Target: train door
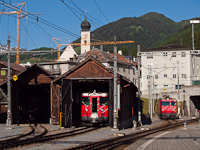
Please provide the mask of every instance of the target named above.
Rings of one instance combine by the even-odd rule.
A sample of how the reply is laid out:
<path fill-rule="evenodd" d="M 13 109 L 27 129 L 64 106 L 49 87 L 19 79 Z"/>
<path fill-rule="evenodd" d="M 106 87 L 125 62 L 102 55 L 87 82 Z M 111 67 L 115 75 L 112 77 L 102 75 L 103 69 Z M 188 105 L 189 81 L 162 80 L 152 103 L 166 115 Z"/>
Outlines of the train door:
<path fill-rule="evenodd" d="M 98 104 L 97 99 L 99 98 L 95 97 L 92 97 L 92 101 L 91 99 L 92 105 L 92 111 L 91 118 L 96 119 L 98 118 L 97 109 L 97 102 Z"/>
<path fill-rule="evenodd" d="M 92 98 L 92 111 L 93 113 L 97 112 L 97 98 L 95 97 L 96 98 Z"/>

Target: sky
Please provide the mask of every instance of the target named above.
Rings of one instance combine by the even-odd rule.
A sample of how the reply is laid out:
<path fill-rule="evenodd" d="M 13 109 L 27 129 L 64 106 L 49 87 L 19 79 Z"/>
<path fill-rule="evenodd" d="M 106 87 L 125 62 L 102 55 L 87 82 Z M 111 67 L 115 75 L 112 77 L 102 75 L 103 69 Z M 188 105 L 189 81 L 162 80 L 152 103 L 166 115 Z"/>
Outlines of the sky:
<path fill-rule="evenodd" d="M 52 47 L 56 49 L 57 45 L 52 39 L 52 37 L 57 38 L 58 44 L 67 44 L 79 38 L 80 36 L 81 26 L 80 28 L 81 23 L 85 18 L 85 12 L 88 20 L 91 24 L 91 32 L 98 28 L 107 24 L 118 20 L 124 17 L 139 17 L 147 13 L 152 12 L 156 12 L 162 14 L 176 22 L 197 17 L 200 17 L 200 0 L 25 0 L 0 0 L 0 12 L 10 11 L 14 11 L 14 9 L 8 9 L 9 7 L 2 5 L 3 1 L 7 4 L 11 4 L 14 6 L 19 3 L 26 2 L 26 5 L 22 8 L 23 12 L 32 13 L 25 17 L 21 18 L 20 31 L 20 47 L 30 50 L 42 47 Z M 11 38 L 11 47 L 16 47 L 17 31 L 17 21 L 16 14 L 8 15 L 2 14 L 4 15 L 0 15 L 0 43 L 5 44 L 7 43 L 8 35 L 9 34 Z"/>

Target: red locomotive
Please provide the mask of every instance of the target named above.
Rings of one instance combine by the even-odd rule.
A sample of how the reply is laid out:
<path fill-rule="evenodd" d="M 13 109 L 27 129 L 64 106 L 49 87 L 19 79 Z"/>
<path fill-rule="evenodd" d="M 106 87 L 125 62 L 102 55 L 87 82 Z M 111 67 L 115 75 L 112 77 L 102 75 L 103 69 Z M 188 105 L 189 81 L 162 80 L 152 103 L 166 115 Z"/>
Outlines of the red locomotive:
<path fill-rule="evenodd" d="M 107 123 L 108 121 L 108 93 L 96 93 L 96 91 L 92 92 L 94 93 L 82 93 L 81 100 L 82 103 L 81 108 L 81 114 L 82 122 L 85 123 Z"/>
<path fill-rule="evenodd" d="M 177 103 L 175 99 L 168 98 L 164 99 L 166 98 L 162 99 L 159 99 L 159 109 L 158 107 L 159 111 L 159 114 L 160 118 L 171 119 L 175 119 L 177 115 Z"/>

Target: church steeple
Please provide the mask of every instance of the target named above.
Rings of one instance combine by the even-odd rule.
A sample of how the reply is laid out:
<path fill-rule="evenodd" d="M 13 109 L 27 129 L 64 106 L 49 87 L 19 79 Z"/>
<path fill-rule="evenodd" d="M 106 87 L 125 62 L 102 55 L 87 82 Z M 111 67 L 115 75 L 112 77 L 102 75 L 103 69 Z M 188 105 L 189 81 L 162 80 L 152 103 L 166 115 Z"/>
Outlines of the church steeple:
<path fill-rule="evenodd" d="M 88 21 L 86 17 L 85 18 L 85 19 L 81 24 L 82 31 L 89 31 L 91 27 L 91 25 Z"/>

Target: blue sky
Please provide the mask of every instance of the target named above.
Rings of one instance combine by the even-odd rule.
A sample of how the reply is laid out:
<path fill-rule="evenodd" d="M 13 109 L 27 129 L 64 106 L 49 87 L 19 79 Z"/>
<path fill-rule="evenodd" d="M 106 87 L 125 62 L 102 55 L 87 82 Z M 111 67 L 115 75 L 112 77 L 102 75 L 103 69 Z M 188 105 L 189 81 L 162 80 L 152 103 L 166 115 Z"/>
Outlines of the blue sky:
<path fill-rule="evenodd" d="M 28 13 L 42 13 L 42 15 L 38 15 L 39 18 L 37 23 L 36 17 L 31 17 L 21 19 L 20 37 L 20 46 L 29 50 L 42 47 L 52 47 L 56 48 L 56 44 L 52 40 L 52 36 L 61 39 L 58 43 L 67 43 L 71 42 L 79 37 L 81 29 L 80 26 L 81 23 L 84 19 L 84 11 L 87 10 L 87 15 L 91 21 L 92 26 L 91 31 L 109 23 L 117 20 L 124 17 L 138 17 L 143 15 L 149 12 L 156 12 L 162 14 L 171 19 L 177 22 L 184 20 L 189 19 L 196 17 L 200 17 L 200 0 L 63 0 L 64 2 L 63 4 L 62 0 L 28 0 L 24 1 L 20 0 L 4 0 L 6 2 L 14 4 L 17 3 L 26 2 L 26 8 Z M 0 43 L 7 43 L 7 37 L 9 32 L 11 36 L 11 46 L 14 47 L 16 46 L 16 30 L 17 22 L 16 15 L 0 15 Z M 64 29 L 64 32 L 48 26 L 42 23 L 40 19 L 44 19 L 46 24 L 50 24 L 45 21 L 47 21 Z M 5 7 L 0 3 L 0 11 L 9 7 Z M 69 30 L 71 34 L 67 34 Z"/>

